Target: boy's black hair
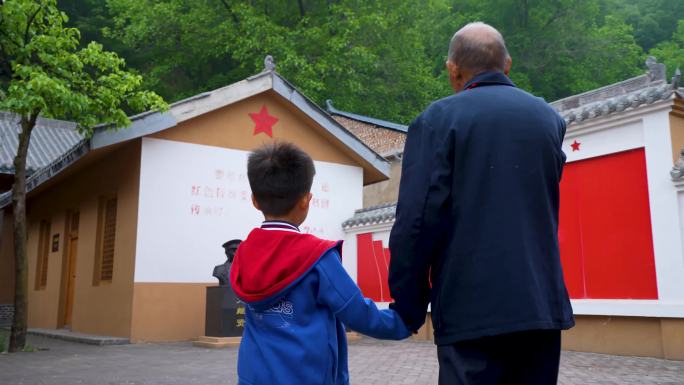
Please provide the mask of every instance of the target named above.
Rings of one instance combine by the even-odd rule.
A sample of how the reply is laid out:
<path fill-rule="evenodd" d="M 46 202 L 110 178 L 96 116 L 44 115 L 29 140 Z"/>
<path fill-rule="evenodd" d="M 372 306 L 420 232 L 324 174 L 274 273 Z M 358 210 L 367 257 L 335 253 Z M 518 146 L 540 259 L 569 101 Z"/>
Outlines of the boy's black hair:
<path fill-rule="evenodd" d="M 269 216 L 282 216 L 288 214 L 295 206 L 298 200 L 310 192 L 315 172 L 314 164 L 310 156 L 294 144 L 286 142 L 276 142 L 262 146 L 255 150 L 249 155 L 247 168 L 249 181 L 252 192 L 262 212 Z"/>

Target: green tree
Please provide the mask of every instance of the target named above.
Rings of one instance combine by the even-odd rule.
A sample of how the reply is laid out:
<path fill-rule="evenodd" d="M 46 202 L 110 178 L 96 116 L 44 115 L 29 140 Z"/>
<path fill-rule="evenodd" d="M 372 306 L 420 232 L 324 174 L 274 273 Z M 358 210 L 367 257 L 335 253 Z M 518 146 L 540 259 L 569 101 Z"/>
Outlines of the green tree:
<path fill-rule="evenodd" d="M 678 29 L 674 32 L 671 40 L 662 42 L 652 49 L 650 50 L 649 54 L 656 57 L 660 61 L 666 64 L 668 69 L 668 73 L 672 74 L 676 68 L 681 67 L 684 63 L 684 20 L 680 20 L 678 23 Z"/>
<path fill-rule="evenodd" d="M 78 48 L 80 35 L 78 29 L 65 27 L 67 16 L 57 8 L 55 0 L 0 0 L 0 109 L 14 113 L 21 128 L 17 153 L 14 159 L 15 177 L 12 192 L 14 249 L 16 265 L 15 312 L 11 333 L 9 352 L 21 351 L 25 345 L 27 313 L 26 202 L 26 159 L 32 131 L 39 116 L 71 120 L 77 122 L 79 131 L 87 136 L 92 135 L 94 125 L 103 124 L 113 127 L 122 127 L 131 124 L 126 111 L 142 111 L 149 108 L 158 109 L 167 107 L 162 98 L 152 92 L 141 89 L 142 78 L 124 70 L 124 61 L 115 54 L 103 50 L 100 44 L 93 42 L 82 48 Z"/>
<path fill-rule="evenodd" d="M 501 31 L 505 38 L 513 60 L 512 79 L 520 86 L 549 100 L 554 100 L 628 78 L 640 73 L 643 54 L 633 37 L 631 28 L 620 19 L 612 17 L 602 17 L 599 0 L 564 0 L 560 1 L 534 0 L 510 0 L 488 1 L 468 0 L 453 2 L 455 7 L 477 19 L 490 23 Z"/>
<path fill-rule="evenodd" d="M 676 21 L 684 17 L 684 1 L 665 0 L 428 0 L 417 2 L 401 0 L 287 0 L 274 2 L 269 0 L 232 1 L 221 0 L 111 0 L 59 0 L 73 16 L 73 25 L 83 29 L 87 39 L 94 38 L 126 58 L 129 66 L 145 76 L 145 84 L 170 100 L 176 100 L 241 80 L 261 70 L 264 56 L 269 53 L 275 57 L 278 71 L 319 104 L 331 97 L 337 107 L 391 120 L 408 122 L 431 101 L 450 93 L 444 66 L 448 44 L 453 33 L 467 22 L 482 20 L 500 29 L 506 39 L 514 61 L 511 77 L 521 87 L 552 100 L 619 81 L 643 72 L 644 53 L 659 43 L 669 40 L 676 28 Z"/>
<path fill-rule="evenodd" d="M 143 0 L 108 0 L 109 10 L 115 25 L 106 29 L 106 35 L 134 48 L 138 55 L 150 54 L 150 59 L 138 68 L 151 83 L 152 87 L 168 99 L 175 100 L 240 80 L 260 71 L 266 54 L 274 56 L 278 71 L 319 104 L 332 97 L 338 107 L 393 120 L 408 121 L 431 100 L 448 92 L 448 85 L 437 78 L 442 69 L 449 35 L 442 34 L 442 50 L 439 71 L 435 73 L 435 58 L 427 54 L 437 29 L 447 23 L 443 16 L 450 11 L 444 0 L 409 2 L 398 0 L 368 1 L 257 1 L 245 2 L 174 0 L 159 1 Z"/>
<path fill-rule="evenodd" d="M 644 51 L 648 51 L 661 42 L 669 40 L 677 28 L 678 21 L 684 18 L 684 2 L 675 0 L 603 0 L 602 5 L 603 9 L 602 11 L 605 15 L 620 18 L 633 27 L 633 33 L 636 41 Z"/>

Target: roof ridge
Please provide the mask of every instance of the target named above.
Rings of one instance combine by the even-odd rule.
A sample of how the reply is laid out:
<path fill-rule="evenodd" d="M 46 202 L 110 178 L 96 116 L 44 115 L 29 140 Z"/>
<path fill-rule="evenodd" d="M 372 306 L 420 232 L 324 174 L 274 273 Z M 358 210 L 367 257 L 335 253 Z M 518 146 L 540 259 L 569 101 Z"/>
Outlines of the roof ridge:
<path fill-rule="evenodd" d="M 334 108 L 333 103 L 331 99 L 326 99 L 326 108 L 328 113 L 332 115 L 337 115 L 349 118 L 355 120 L 381 127 L 405 133 L 408 131 L 408 126 L 401 124 L 358 114 L 344 111 Z"/>
<path fill-rule="evenodd" d="M 560 112 L 576 109 L 612 98 L 637 92 L 654 87 L 657 87 L 668 83 L 666 77 L 666 66 L 662 63 L 658 63 L 655 57 L 649 56 L 645 63 L 647 71 L 640 75 L 614 83 L 563 98 L 549 103 L 553 107 Z"/>
<path fill-rule="evenodd" d="M 670 84 L 662 82 L 657 82 L 648 87 L 638 89 L 627 93 L 621 94 L 584 104 L 573 108 L 561 109 L 553 105 L 558 111 L 568 124 L 577 123 L 625 111 L 626 110 L 631 110 L 660 101 L 669 99 L 678 92 L 682 88 L 676 89 Z"/>
<path fill-rule="evenodd" d="M 377 225 L 385 223 L 389 223 L 394 221 L 396 216 L 396 202 L 391 202 L 360 209 L 355 211 L 354 216 L 344 221 L 342 224 L 342 229 L 349 229 L 357 227 Z"/>
<path fill-rule="evenodd" d="M 386 203 L 375 205 L 360 209 L 355 210 L 355 213 L 362 213 L 381 209 L 386 208 L 393 206 L 396 206 L 397 202 L 393 202 L 395 203 Z"/>

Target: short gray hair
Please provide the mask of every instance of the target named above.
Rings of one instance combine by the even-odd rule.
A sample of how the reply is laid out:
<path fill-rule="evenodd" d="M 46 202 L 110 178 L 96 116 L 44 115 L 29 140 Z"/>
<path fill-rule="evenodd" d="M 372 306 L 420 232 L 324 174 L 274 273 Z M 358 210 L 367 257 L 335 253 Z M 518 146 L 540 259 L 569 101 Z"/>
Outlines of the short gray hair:
<path fill-rule="evenodd" d="M 475 22 L 468 24 L 455 33 L 450 42 L 448 54 L 448 60 L 465 70 L 476 73 L 488 71 L 504 71 L 509 54 L 507 50 L 503 36 L 494 28 L 487 24 L 480 22 Z"/>

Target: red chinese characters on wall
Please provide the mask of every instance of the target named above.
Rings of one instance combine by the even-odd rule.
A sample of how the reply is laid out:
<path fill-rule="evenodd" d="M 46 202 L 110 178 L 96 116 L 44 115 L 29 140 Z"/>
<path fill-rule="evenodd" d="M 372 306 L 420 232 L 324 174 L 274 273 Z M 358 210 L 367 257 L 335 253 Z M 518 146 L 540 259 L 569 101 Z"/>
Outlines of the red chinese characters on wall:
<path fill-rule="evenodd" d="M 565 279 L 571 298 L 612 299 L 658 299 L 645 157 L 643 148 L 627 151 L 569 163 L 565 167 L 561 182 L 559 240 Z"/>
<path fill-rule="evenodd" d="M 390 253 L 389 249 L 384 247 L 381 240 L 373 240 L 373 233 L 357 234 L 357 283 L 361 289 L 364 296 L 379 302 L 393 302 L 389 292 L 388 281 L 388 271 L 390 259 Z"/>

